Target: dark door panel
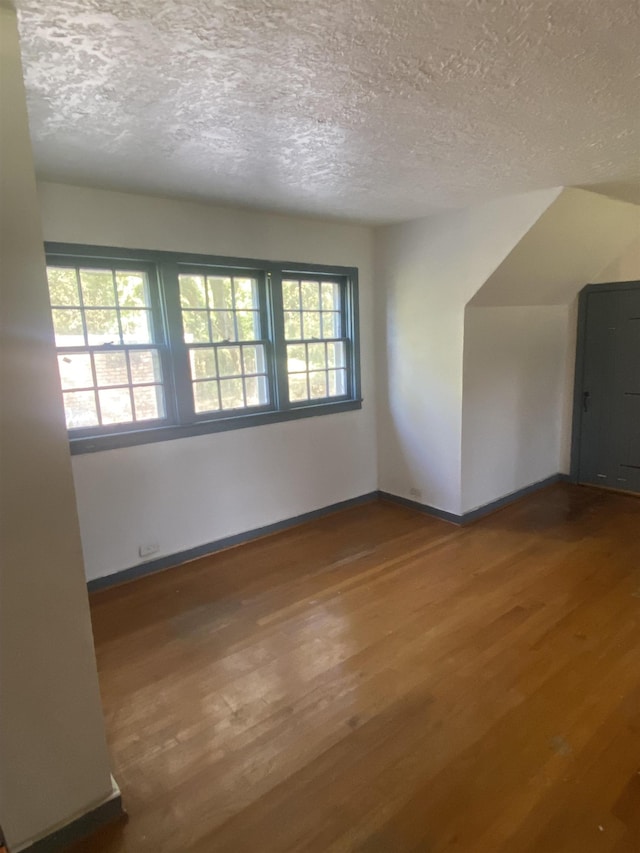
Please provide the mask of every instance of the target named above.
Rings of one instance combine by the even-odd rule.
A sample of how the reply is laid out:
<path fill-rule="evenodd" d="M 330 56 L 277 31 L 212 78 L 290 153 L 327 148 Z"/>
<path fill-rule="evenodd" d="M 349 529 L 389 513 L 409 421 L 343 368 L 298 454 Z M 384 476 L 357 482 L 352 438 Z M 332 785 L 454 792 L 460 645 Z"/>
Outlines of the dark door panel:
<path fill-rule="evenodd" d="M 578 455 L 578 480 L 582 482 L 640 492 L 640 283 L 626 283 L 621 287 L 611 285 L 585 293 L 582 297 L 586 302 L 585 315 L 578 356 L 580 387 L 577 387 L 576 420 Z"/>

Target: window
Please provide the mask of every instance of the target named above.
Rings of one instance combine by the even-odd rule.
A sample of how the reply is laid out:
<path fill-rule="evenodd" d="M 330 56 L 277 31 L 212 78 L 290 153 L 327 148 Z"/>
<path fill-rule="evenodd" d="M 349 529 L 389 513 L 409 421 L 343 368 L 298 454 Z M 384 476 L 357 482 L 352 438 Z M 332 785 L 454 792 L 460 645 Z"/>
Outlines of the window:
<path fill-rule="evenodd" d="M 260 292 L 257 278 L 242 273 L 225 275 L 194 271 L 179 273 L 180 296 L 184 341 L 189 353 L 190 374 L 195 414 L 269 406 L 270 400 L 266 355 L 267 341 L 261 337 Z"/>
<path fill-rule="evenodd" d="M 162 374 L 159 343 L 162 337 L 152 306 L 148 271 L 143 268 L 124 268 L 103 264 L 99 267 L 84 264 L 49 266 L 47 271 L 60 374 L 67 424 L 70 430 L 147 422 L 161 422 L 166 416 L 165 395 Z"/>
<path fill-rule="evenodd" d="M 285 338 L 287 342 L 288 391 L 290 400 L 297 402 L 345 396 L 347 392 L 346 348 L 348 341 L 343 329 L 342 295 L 339 281 L 314 277 L 310 279 L 305 278 L 285 279 L 282 283 Z"/>
<path fill-rule="evenodd" d="M 154 252 L 47 244 L 47 274 L 66 418 L 73 452 L 84 452 L 360 408 L 357 312 L 357 269 L 299 265 Z"/>

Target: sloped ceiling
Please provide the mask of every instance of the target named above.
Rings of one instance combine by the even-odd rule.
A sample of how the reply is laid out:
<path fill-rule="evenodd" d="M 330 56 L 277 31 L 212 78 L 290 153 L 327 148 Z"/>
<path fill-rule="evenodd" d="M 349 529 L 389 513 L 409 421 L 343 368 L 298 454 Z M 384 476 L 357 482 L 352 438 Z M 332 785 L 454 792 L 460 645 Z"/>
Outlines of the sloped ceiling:
<path fill-rule="evenodd" d="M 598 185 L 614 195 L 639 198 L 640 72 L 640 4 L 633 0 L 258 0 L 17 0 L 32 138 L 39 177 L 62 182 L 378 222 L 403 221 L 508 195 L 557 186 Z"/>
<path fill-rule="evenodd" d="M 640 239 L 640 206 L 611 199 L 598 194 L 576 189 L 564 189 L 488 278 L 468 304 L 475 306 L 561 305 L 570 303 L 584 285 L 593 281 L 636 240 Z"/>

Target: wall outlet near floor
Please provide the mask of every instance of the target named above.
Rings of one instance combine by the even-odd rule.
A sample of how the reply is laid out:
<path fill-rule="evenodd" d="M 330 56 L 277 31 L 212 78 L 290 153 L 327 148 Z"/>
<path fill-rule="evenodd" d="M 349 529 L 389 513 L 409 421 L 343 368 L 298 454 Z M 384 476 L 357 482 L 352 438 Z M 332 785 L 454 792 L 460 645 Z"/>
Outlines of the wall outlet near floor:
<path fill-rule="evenodd" d="M 409 493 L 412 498 L 416 500 L 421 500 L 422 498 L 422 491 L 419 489 L 415 488 L 411 488 Z"/>
<path fill-rule="evenodd" d="M 153 555 L 159 551 L 159 545 L 156 541 L 152 543 L 149 543 L 139 546 L 138 550 L 140 558 L 145 558 Z"/>

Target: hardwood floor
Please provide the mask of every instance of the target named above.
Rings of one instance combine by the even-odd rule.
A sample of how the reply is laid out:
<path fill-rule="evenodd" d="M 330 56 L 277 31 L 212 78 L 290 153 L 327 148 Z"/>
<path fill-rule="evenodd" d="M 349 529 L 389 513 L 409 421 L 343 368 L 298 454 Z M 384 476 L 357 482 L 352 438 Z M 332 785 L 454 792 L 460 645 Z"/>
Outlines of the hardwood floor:
<path fill-rule="evenodd" d="M 92 596 L 92 610 L 101 684 L 114 771 L 129 813 L 129 822 L 102 832 L 72 850 L 96 853 L 348 853 L 638 853 L 640 849 L 640 499 L 558 484 L 463 530 L 393 504 L 373 503 Z"/>

